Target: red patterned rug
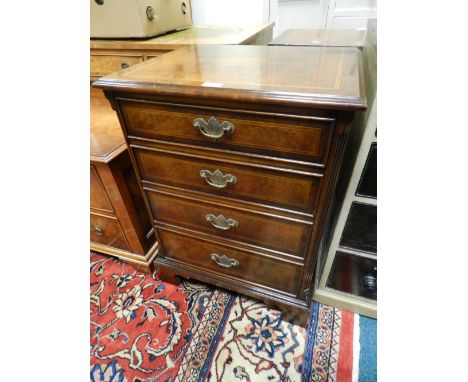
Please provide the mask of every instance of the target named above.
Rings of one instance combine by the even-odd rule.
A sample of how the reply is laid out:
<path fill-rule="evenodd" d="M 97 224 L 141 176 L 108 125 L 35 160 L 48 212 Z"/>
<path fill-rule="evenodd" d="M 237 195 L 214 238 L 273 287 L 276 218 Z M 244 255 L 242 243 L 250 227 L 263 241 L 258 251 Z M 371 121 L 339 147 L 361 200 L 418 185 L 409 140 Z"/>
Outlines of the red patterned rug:
<path fill-rule="evenodd" d="M 184 280 L 178 286 L 159 281 L 156 275 L 146 275 L 136 271 L 130 265 L 103 255 L 91 253 L 90 298 L 91 315 L 90 346 L 90 380 L 112 382 L 144 382 L 162 381 L 166 382 L 227 381 L 243 382 L 266 381 L 353 381 L 353 319 L 356 315 L 317 303 L 313 305 L 307 330 L 283 321 L 279 313 L 252 299 L 202 284 Z M 342 341 L 345 331 L 349 332 Z"/>

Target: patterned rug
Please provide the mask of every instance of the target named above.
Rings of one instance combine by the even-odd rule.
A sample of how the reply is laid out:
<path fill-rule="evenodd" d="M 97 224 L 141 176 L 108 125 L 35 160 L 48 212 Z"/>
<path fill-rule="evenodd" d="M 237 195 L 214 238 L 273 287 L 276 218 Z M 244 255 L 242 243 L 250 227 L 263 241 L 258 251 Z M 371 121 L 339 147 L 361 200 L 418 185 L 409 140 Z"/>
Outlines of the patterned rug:
<path fill-rule="evenodd" d="M 161 282 L 156 275 L 146 275 L 135 270 L 130 265 L 103 255 L 91 253 L 90 298 L 91 315 L 90 324 L 90 380 L 112 382 L 151 382 L 156 381 L 175 382 L 218 381 L 249 382 L 262 381 L 354 381 L 363 382 L 376 380 L 374 360 L 369 361 L 375 354 L 374 320 L 364 318 L 354 314 L 317 303 L 313 304 L 307 329 L 283 321 L 279 313 L 252 299 L 202 284 L 184 280 L 178 285 Z M 369 339 L 364 342 L 358 334 L 363 325 Z"/>

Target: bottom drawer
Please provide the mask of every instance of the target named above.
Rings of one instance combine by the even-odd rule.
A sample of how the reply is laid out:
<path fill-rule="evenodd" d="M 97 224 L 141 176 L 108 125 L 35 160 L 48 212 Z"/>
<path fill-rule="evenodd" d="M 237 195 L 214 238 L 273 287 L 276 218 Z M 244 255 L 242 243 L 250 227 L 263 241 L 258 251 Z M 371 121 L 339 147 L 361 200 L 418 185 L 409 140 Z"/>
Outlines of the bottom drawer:
<path fill-rule="evenodd" d="M 280 291 L 296 295 L 302 272 L 302 266 L 266 257 L 220 245 L 207 242 L 168 231 L 159 228 L 159 235 L 165 251 L 166 258 L 199 268 L 203 271 L 213 272 L 220 276 L 225 276 L 267 287 Z"/>
<path fill-rule="evenodd" d="M 90 240 L 93 242 L 124 250 L 130 251 L 130 249 L 123 232 L 121 228 L 117 218 L 106 217 L 106 216 L 94 214 L 90 213 Z"/>
<path fill-rule="evenodd" d="M 334 259 L 327 282 L 326 286 L 333 289 L 353 294 L 358 296 L 376 300 L 377 298 L 377 261 L 369 258 L 353 255 L 341 252 L 337 252 Z"/>

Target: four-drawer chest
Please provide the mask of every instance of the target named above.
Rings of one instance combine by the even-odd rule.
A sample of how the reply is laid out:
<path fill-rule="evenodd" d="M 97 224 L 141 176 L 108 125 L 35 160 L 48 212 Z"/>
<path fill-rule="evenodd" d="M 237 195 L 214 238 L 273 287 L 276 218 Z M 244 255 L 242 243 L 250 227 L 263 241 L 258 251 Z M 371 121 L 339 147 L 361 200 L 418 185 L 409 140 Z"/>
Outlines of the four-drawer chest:
<path fill-rule="evenodd" d="M 340 176 L 347 139 L 352 130 L 354 114 L 366 108 L 360 50 L 353 48 L 269 47 L 261 46 L 201 46 L 183 48 L 100 79 L 93 85 L 102 88 L 118 115 L 160 248 L 154 263 L 162 278 L 170 279 L 177 275 L 194 278 L 261 299 L 282 309 L 290 320 L 305 321 L 313 292 L 313 280 L 318 251 L 327 244 L 328 221 L 334 209 L 337 180 Z"/>

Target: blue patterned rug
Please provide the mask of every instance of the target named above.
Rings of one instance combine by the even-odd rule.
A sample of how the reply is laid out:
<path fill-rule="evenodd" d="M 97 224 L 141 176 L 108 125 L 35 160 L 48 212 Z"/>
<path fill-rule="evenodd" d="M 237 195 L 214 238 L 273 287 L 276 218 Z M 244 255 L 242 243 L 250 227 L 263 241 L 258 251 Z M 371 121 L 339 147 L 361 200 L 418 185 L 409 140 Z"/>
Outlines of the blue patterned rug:
<path fill-rule="evenodd" d="M 258 301 L 196 282 L 182 281 L 179 286 L 162 282 L 154 275 L 147 275 L 136 271 L 130 265 L 103 255 L 91 253 L 90 296 L 91 317 L 90 340 L 90 380 L 113 382 L 169 382 L 226 381 L 239 382 L 308 381 L 369 382 L 376 381 L 376 321 L 339 309 L 317 303 L 313 303 L 308 328 L 303 328 L 283 321 L 279 312 L 269 309 Z"/>

